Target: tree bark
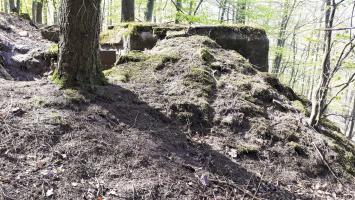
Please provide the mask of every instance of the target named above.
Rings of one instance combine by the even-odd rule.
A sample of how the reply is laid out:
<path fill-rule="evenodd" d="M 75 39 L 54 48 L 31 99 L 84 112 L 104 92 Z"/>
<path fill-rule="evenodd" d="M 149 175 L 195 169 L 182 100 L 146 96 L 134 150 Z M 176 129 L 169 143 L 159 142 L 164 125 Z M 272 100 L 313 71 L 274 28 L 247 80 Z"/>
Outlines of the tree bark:
<path fill-rule="evenodd" d="M 175 21 L 176 24 L 180 23 L 181 19 L 182 9 L 182 0 L 176 0 L 176 6 L 175 4 L 176 8 L 176 12 Z"/>
<path fill-rule="evenodd" d="M 121 5 L 121 22 L 131 22 L 135 21 L 135 1 L 133 0 L 122 0 Z"/>
<path fill-rule="evenodd" d="M 349 127 L 346 131 L 346 136 L 347 134 L 348 139 L 352 139 L 354 135 L 355 118 L 355 96 L 354 94 L 352 100 L 351 105 L 351 109 L 349 113 L 350 114 L 349 119 Z"/>
<path fill-rule="evenodd" d="M 289 20 L 293 11 L 294 7 L 294 2 L 292 6 L 290 3 L 290 0 L 286 0 L 283 10 L 283 14 L 281 22 L 277 39 L 277 46 L 275 55 L 274 64 L 272 69 L 272 73 L 278 75 L 280 71 L 280 68 L 283 56 L 283 49 L 285 45 L 286 39 L 286 31 L 288 26 Z"/>
<path fill-rule="evenodd" d="M 36 21 L 37 13 L 36 15 L 37 11 L 37 5 L 36 1 L 33 1 L 32 4 L 32 21 L 35 22 L 36 22 Z"/>
<path fill-rule="evenodd" d="M 9 13 L 9 8 L 8 1 L 6 0 L 4 0 L 4 11 L 5 13 Z"/>
<path fill-rule="evenodd" d="M 319 124 L 321 117 L 323 113 L 323 109 L 328 91 L 328 85 L 330 78 L 330 56 L 331 54 L 332 30 L 328 30 L 333 27 L 333 22 L 335 14 L 336 5 L 332 5 L 331 0 L 326 0 L 325 24 L 326 31 L 325 32 L 325 45 L 324 58 L 323 56 L 321 75 L 319 83 L 313 95 L 312 100 L 312 107 L 311 114 L 309 120 L 310 125 L 315 126 Z"/>
<path fill-rule="evenodd" d="M 42 21 L 43 5 L 43 1 L 37 1 L 36 6 L 36 23 L 40 24 L 44 23 Z"/>
<path fill-rule="evenodd" d="M 154 6 L 155 0 L 147 0 L 147 4 L 145 14 L 145 21 L 150 22 L 152 21 L 153 12 L 154 10 Z"/>
<path fill-rule="evenodd" d="M 223 0 L 221 6 L 220 5 L 221 9 L 221 12 L 220 17 L 219 21 L 220 19 L 220 23 L 223 23 L 225 19 L 225 15 L 227 7 L 228 0 Z"/>
<path fill-rule="evenodd" d="M 69 87 L 78 86 L 85 87 L 103 83 L 103 78 L 100 65 L 99 54 L 100 10 L 100 6 L 101 0 L 91 1 L 93 0 L 62 0 L 60 8 L 60 40 L 59 45 L 60 47 L 58 69 L 54 73 L 52 79 L 55 83 L 59 84 L 63 87 Z"/>
<path fill-rule="evenodd" d="M 235 17 L 236 23 L 243 24 L 245 24 L 246 20 L 246 8 L 247 4 L 246 0 L 238 0 L 237 3 L 236 9 L 236 13 Z"/>

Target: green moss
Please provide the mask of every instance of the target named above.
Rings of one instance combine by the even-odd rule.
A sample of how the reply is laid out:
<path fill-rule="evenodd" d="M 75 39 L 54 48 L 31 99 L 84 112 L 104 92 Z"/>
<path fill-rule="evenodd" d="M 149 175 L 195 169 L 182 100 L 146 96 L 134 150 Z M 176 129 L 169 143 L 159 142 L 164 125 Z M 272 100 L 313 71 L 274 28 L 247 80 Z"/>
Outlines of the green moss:
<path fill-rule="evenodd" d="M 153 55 L 151 59 L 154 61 L 155 59 L 156 63 L 155 66 L 155 70 L 159 70 L 163 69 L 166 65 L 168 63 L 175 63 L 179 61 L 180 59 L 180 57 L 176 55 L 155 55 L 154 57 Z"/>
<path fill-rule="evenodd" d="M 203 47 L 200 51 L 200 55 L 203 60 L 208 63 L 214 62 L 216 60 L 214 56 L 210 53 L 208 49 L 204 48 Z"/>
<path fill-rule="evenodd" d="M 325 127 L 333 131 L 340 133 L 341 131 L 339 127 L 338 127 L 336 123 L 333 122 L 326 118 L 323 118 L 322 120 L 321 118 L 320 125 Z M 346 138 L 344 137 L 343 137 L 344 139 Z"/>
<path fill-rule="evenodd" d="M 117 62 L 117 64 L 121 64 L 131 62 L 140 62 L 146 60 L 147 60 L 148 56 L 143 53 L 144 52 L 136 51 L 131 51 L 127 53 L 128 54 L 122 55 L 120 56 Z"/>
<path fill-rule="evenodd" d="M 237 145 L 236 147 L 238 154 L 243 155 L 257 155 L 258 153 L 258 148 L 257 150 L 254 146 L 246 145 Z"/>
<path fill-rule="evenodd" d="M 58 71 L 58 69 L 55 69 L 52 75 L 52 76 L 49 77 L 49 78 L 53 83 L 57 85 L 61 88 L 65 87 L 65 86 L 67 82 L 67 78 L 65 77 L 61 77 Z"/>
<path fill-rule="evenodd" d="M 131 35 L 137 35 L 141 32 L 153 32 L 153 27 L 155 26 L 149 23 L 129 23 L 125 25 L 126 29 L 123 33 L 123 36 L 126 37 L 130 36 Z"/>
<path fill-rule="evenodd" d="M 298 110 L 302 113 L 303 113 L 307 116 L 311 115 L 310 114 L 309 110 L 307 108 L 300 100 L 295 100 L 297 101 L 292 101 L 292 106 Z"/>
<path fill-rule="evenodd" d="M 46 100 L 42 97 L 38 96 L 36 96 L 32 99 L 32 103 L 30 103 L 34 105 L 33 106 L 37 108 L 42 107 L 46 104 Z"/>
<path fill-rule="evenodd" d="M 214 79 L 211 74 L 210 69 L 205 67 L 192 67 L 189 72 L 184 78 L 184 83 L 182 83 L 186 86 L 191 87 L 194 89 L 199 89 L 200 91 L 198 95 L 198 96 L 205 97 L 209 97 L 216 86 L 215 80 Z"/>
<path fill-rule="evenodd" d="M 91 83 L 86 80 L 82 82 L 75 80 L 75 78 L 71 77 L 71 79 L 68 78 L 68 75 L 60 75 L 57 68 L 53 71 L 53 73 L 49 78 L 53 83 L 57 85 L 61 88 L 68 88 L 79 87 L 83 89 L 87 89 L 90 90 L 95 89 L 95 86 L 98 85 L 105 85 L 107 82 L 106 78 L 104 77 L 103 73 L 100 73 L 98 76 L 91 80 L 92 81 Z"/>
<path fill-rule="evenodd" d="M 80 94 L 79 90 L 71 88 L 72 89 L 66 89 L 62 92 L 64 92 L 64 96 L 66 100 L 70 103 L 79 104 L 85 103 L 85 97 L 81 94 Z"/>
<path fill-rule="evenodd" d="M 49 55 L 54 56 L 58 55 L 59 51 L 59 46 L 58 44 L 54 44 L 52 45 L 48 48 L 46 52 L 48 56 Z"/>
<path fill-rule="evenodd" d="M 355 176 L 355 157 L 354 152 L 348 151 L 347 150 L 343 148 L 338 145 L 335 144 L 331 147 L 333 147 L 334 151 L 338 153 L 338 160 L 340 164 L 343 168 L 346 171 L 350 174 L 354 176 Z"/>
<path fill-rule="evenodd" d="M 132 69 L 123 69 L 115 67 L 108 70 L 106 70 L 103 72 L 106 78 L 108 78 L 109 81 L 118 82 L 129 82 L 130 78 L 133 76 L 134 72 L 134 70 Z"/>
<path fill-rule="evenodd" d="M 289 142 L 286 144 L 291 147 L 297 154 L 301 155 L 305 155 L 305 151 L 303 147 L 298 143 L 293 141 Z"/>

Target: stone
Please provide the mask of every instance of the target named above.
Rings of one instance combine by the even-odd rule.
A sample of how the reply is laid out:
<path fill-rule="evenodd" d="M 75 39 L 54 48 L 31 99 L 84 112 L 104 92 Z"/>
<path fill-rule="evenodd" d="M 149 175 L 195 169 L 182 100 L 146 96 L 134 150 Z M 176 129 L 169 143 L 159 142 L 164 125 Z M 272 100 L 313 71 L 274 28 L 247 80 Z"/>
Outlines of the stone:
<path fill-rule="evenodd" d="M 140 26 L 136 28 L 131 28 L 133 29 L 127 37 L 124 37 L 124 49 L 129 51 L 133 50 L 137 50 L 142 51 L 146 49 L 152 49 L 156 44 L 158 40 L 154 35 L 153 32 L 153 28 L 150 26 Z"/>
<path fill-rule="evenodd" d="M 19 34 L 19 36 L 24 37 L 28 37 L 29 35 L 27 31 L 21 31 L 17 34 Z"/>
<path fill-rule="evenodd" d="M 53 25 L 51 26 L 47 26 L 45 27 L 40 29 L 41 33 L 41 34 L 43 38 L 53 42 L 58 43 L 59 41 L 59 26 L 57 25 Z"/>
<path fill-rule="evenodd" d="M 223 48 L 230 50 L 235 50 L 251 62 L 259 71 L 266 72 L 268 71 L 268 59 L 269 45 L 269 41 L 266 34 L 264 30 L 250 27 L 246 26 L 235 27 L 229 26 L 193 26 L 188 29 L 187 33 L 191 35 L 202 35 L 207 36 L 214 40 Z"/>
<path fill-rule="evenodd" d="M 100 50 L 100 57 L 101 63 L 103 70 L 105 70 L 111 68 L 116 62 L 116 50 Z"/>

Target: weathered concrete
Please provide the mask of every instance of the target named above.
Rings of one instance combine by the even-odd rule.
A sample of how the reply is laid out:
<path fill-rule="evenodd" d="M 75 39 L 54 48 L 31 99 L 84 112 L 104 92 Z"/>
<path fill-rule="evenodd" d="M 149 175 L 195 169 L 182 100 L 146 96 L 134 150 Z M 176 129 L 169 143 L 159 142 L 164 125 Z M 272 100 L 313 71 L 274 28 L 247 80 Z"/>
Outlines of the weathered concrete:
<path fill-rule="evenodd" d="M 269 45 L 269 41 L 266 34 L 264 30 L 250 27 L 246 26 L 237 27 L 221 26 L 195 26 L 188 29 L 187 33 L 191 35 L 204 35 L 209 37 L 214 40 L 225 49 L 235 50 L 236 51 L 249 60 L 251 64 L 255 65 L 256 68 L 261 71 L 266 72 L 268 71 L 268 59 Z"/>
<path fill-rule="evenodd" d="M 103 69 L 105 70 L 111 68 L 116 62 L 116 50 L 100 50 L 100 58 L 102 66 Z"/>
<path fill-rule="evenodd" d="M 246 58 L 260 71 L 267 72 L 268 70 L 268 63 L 269 41 L 264 30 L 246 26 L 194 26 L 192 27 L 182 26 L 160 25 L 154 24 L 128 24 L 109 30 L 111 34 L 105 43 L 101 43 L 103 49 L 115 49 L 119 50 L 124 49 L 125 51 L 150 49 L 154 47 L 159 39 L 160 40 L 175 37 L 186 37 L 190 35 L 202 35 L 207 36 L 216 41 L 223 48 L 236 51 Z M 116 34 L 112 34 L 115 29 L 116 29 Z"/>

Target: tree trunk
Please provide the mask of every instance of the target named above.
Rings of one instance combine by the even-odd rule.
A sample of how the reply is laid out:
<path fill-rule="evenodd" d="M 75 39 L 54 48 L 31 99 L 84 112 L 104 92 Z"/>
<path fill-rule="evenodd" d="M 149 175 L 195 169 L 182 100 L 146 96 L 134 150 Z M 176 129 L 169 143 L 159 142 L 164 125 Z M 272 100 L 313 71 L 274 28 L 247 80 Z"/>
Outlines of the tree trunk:
<path fill-rule="evenodd" d="M 147 0 L 147 3 L 145 15 L 145 21 L 150 22 L 152 21 L 152 19 L 154 7 L 155 0 Z"/>
<path fill-rule="evenodd" d="M 355 118 L 355 94 L 352 99 L 351 107 L 349 119 L 349 127 L 347 131 L 346 129 L 346 134 L 348 138 L 348 139 L 352 139 L 354 135 Z"/>
<path fill-rule="evenodd" d="M 32 4 L 32 21 L 35 22 L 36 22 L 36 21 L 37 13 L 36 15 L 37 11 L 37 5 L 36 1 L 33 1 Z"/>
<path fill-rule="evenodd" d="M 9 13 L 9 8 L 8 1 L 6 0 L 4 0 L 4 11 L 5 13 Z"/>
<path fill-rule="evenodd" d="M 21 2 L 22 1 L 18 0 L 16 2 L 16 11 L 18 14 L 21 13 Z"/>
<path fill-rule="evenodd" d="M 222 2 L 221 9 L 220 20 L 219 18 L 221 24 L 222 23 L 224 22 L 226 10 L 227 6 L 228 0 L 223 0 Z"/>
<path fill-rule="evenodd" d="M 121 22 L 131 22 L 135 21 L 135 1 L 133 0 L 122 0 L 121 5 Z"/>
<path fill-rule="evenodd" d="M 245 24 L 246 20 L 246 8 L 247 4 L 246 0 L 238 0 L 236 8 L 236 15 L 235 19 L 237 23 L 244 24 Z"/>
<path fill-rule="evenodd" d="M 53 74 L 52 80 L 63 87 L 79 86 L 84 87 L 88 86 L 91 87 L 96 84 L 101 84 L 103 81 L 99 57 L 99 49 L 100 15 L 100 6 L 101 0 L 91 1 L 93 0 L 62 0 L 60 8 L 60 40 L 59 45 L 60 47 L 58 69 Z"/>
<path fill-rule="evenodd" d="M 41 24 L 43 23 L 42 20 L 43 2 L 44 1 L 37 1 L 36 6 L 36 23 Z"/>
<path fill-rule="evenodd" d="M 290 5 L 290 0 L 286 0 L 283 10 L 283 14 L 281 22 L 277 39 L 276 53 L 275 54 L 274 64 L 272 69 L 272 73 L 278 75 L 280 71 L 280 68 L 283 56 L 283 49 L 285 45 L 286 39 L 286 32 L 290 17 L 293 11 L 294 7 L 294 5 Z"/>
<path fill-rule="evenodd" d="M 16 12 L 16 8 L 15 1 L 13 0 L 9 0 L 10 11 L 12 12 Z"/>
<path fill-rule="evenodd" d="M 325 50 L 322 65 L 321 75 L 319 83 L 313 95 L 312 102 L 312 107 L 311 114 L 309 120 L 310 125 L 317 126 L 319 123 L 324 110 L 323 110 L 326 98 L 328 91 L 328 86 L 330 78 L 330 60 L 331 50 L 332 34 L 332 30 L 325 30 Z M 335 5 L 332 5 L 331 0 L 326 0 L 325 26 L 326 29 L 331 29 L 333 26 L 333 22 L 336 8 Z"/>
<path fill-rule="evenodd" d="M 175 22 L 176 24 L 180 23 L 181 19 L 182 9 L 182 0 L 176 0 L 176 6 L 175 4 L 176 8 L 176 10 L 177 12 L 176 11 Z"/>

